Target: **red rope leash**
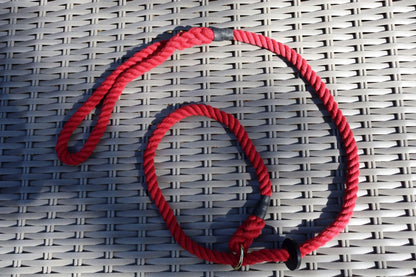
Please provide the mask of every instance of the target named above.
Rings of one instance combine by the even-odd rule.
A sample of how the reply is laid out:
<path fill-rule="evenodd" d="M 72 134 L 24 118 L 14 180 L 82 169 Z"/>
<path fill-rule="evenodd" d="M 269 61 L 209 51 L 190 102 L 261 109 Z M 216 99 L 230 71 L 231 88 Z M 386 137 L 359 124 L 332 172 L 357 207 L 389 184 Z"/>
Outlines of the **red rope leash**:
<path fill-rule="evenodd" d="M 282 249 L 265 249 L 247 252 L 254 239 L 260 235 L 262 229 L 265 225 L 263 218 L 266 213 L 272 191 L 267 168 L 243 127 L 235 117 L 208 105 L 194 104 L 182 107 L 176 110 L 163 119 L 150 138 L 142 160 L 149 192 L 174 238 L 182 247 L 200 258 L 217 263 L 241 266 L 263 262 L 283 261 L 292 269 L 298 268 L 300 264 L 300 256 L 303 257 L 322 246 L 332 239 L 344 229 L 352 215 L 356 200 L 358 187 L 359 166 L 357 148 L 352 132 L 346 120 L 326 86 L 302 57 L 289 47 L 270 38 L 257 34 L 240 30 L 227 30 L 201 27 L 182 32 L 167 40 L 155 43 L 137 53 L 116 69 L 75 113 L 64 126 L 58 138 L 56 149 L 58 157 L 66 164 L 75 165 L 82 163 L 90 156 L 103 134 L 108 124 L 114 106 L 124 88 L 129 82 L 162 63 L 172 55 L 175 50 L 181 50 L 196 45 L 207 44 L 215 40 L 222 40 L 231 39 L 255 45 L 269 50 L 279 55 L 295 66 L 307 82 L 311 84 L 331 116 L 338 128 L 346 151 L 347 159 L 345 193 L 342 209 L 332 224 L 313 238 L 305 242 L 299 246 L 291 240 L 286 240 Z M 231 251 L 239 254 L 220 252 L 209 249 L 198 244 L 188 237 L 179 226 L 172 210 L 162 194 L 157 181 L 154 164 L 155 151 L 166 132 L 177 122 L 184 118 L 197 115 L 205 116 L 220 122 L 228 127 L 234 133 L 244 152 L 254 166 L 259 181 L 262 198 L 255 212 L 239 227 L 230 240 L 229 245 Z M 104 98 L 103 105 L 96 125 L 81 150 L 75 153 L 70 153 L 67 148 L 69 139 L 74 131 L 82 121 Z"/>

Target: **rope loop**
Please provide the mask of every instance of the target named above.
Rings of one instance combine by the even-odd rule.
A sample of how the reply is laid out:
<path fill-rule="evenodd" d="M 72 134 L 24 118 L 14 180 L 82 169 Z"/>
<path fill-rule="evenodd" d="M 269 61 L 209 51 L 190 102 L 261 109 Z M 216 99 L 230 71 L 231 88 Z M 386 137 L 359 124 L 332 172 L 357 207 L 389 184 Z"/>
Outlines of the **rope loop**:
<path fill-rule="evenodd" d="M 215 28 L 198 27 L 180 33 L 167 40 L 153 43 L 137 53 L 113 71 L 88 99 L 73 115 L 65 124 L 59 135 L 56 146 L 56 151 L 59 159 L 67 165 L 77 165 L 85 161 L 90 156 L 100 140 L 108 124 L 114 107 L 120 95 L 127 84 L 165 61 L 177 50 L 181 50 L 197 45 L 209 44 L 214 40 L 233 40 L 254 45 L 271 51 L 285 59 L 294 66 L 314 89 L 335 123 L 340 133 L 347 157 L 345 192 L 342 208 L 335 220 L 326 228 L 314 237 L 299 245 L 286 240 L 286 247 L 279 249 L 264 249 L 252 251 L 248 250 L 254 239 L 258 237 L 265 225 L 263 218 L 266 213 L 272 193 L 268 171 L 263 161 L 243 127 L 235 117 L 208 105 L 194 104 L 179 108 L 164 118 L 153 133 L 150 138 L 143 156 L 143 166 L 149 192 L 173 237 L 182 247 L 200 258 L 217 263 L 228 264 L 237 267 L 264 262 L 275 262 L 280 261 L 287 262 L 289 267 L 295 269 L 301 264 L 299 256 L 303 257 L 322 246 L 339 234 L 346 226 L 353 213 L 358 191 L 359 161 L 356 143 L 349 125 L 334 99 L 319 76 L 315 73 L 307 62 L 290 47 L 265 36 L 241 30 L 226 30 Z M 186 235 L 180 227 L 172 210 L 163 195 L 157 182 L 154 164 L 155 151 L 162 138 L 172 125 L 186 117 L 196 115 L 203 115 L 218 121 L 225 125 L 234 133 L 246 155 L 252 163 L 259 181 L 262 198 L 257 209 L 236 231 L 229 242 L 230 252 L 219 252 L 199 245 Z M 68 152 L 68 141 L 75 130 L 85 118 L 102 100 L 103 105 L 96 125 L 80 151 L 74 153 Z M 243 251 L 238 257 L 231 252 Z"/>

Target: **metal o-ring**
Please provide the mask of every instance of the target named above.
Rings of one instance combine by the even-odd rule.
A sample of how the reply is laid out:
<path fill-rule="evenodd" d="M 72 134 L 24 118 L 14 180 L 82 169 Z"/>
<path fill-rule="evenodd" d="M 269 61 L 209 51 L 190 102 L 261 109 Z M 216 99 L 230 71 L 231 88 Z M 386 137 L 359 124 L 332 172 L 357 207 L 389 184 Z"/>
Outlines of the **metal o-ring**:
<path fill-rule="evenodd" d="M 235 269 L 233 270 L 239 270 L 241 267 L 243 263 L 244 257 L 244 248 L 242 244 L 240 246 L 240 252 L 239 261 L 237 265 L 232 267 Z"/>

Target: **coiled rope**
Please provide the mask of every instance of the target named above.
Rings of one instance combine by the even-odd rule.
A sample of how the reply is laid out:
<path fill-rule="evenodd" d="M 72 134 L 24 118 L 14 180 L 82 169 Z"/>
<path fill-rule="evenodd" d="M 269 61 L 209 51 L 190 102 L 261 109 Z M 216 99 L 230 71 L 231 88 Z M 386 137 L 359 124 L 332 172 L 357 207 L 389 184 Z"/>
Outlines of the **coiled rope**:
<path fill-rule="evenodd" d="M 200 27 L 181 32 L 169 39 L 154 43 L 137 53 L 113 71 L 88 99 L 73 115 L 66 123 L 60 133 L 57 141 L 56 150 L 59 159 L 69 165 L 77 165 L 88 159 L 103 135 L 107 126 L 115 104 L 126 85 L 146 72 L 161 64 L 177 50 L 181 50 L 197 45 L 208 44 L 215 40 L 232 39 L 270 50 L 293 64 L 304 78 L 314 89 L 335 123 L 341 136 L 347 157 L 345 190 L 345 194 L 341 210 L 333 222 L 316 236 L 299 245 L 278 249 L 263 249 L 250 252 L 248 250 L 254 239 L 260 235 L 262 229 L 265 225 L 264 216 L 272 193 L 271 186 L 267 169 L 243 127 L 235 117 L 210 106 L 201 104 L 194 104 L 181 107 L 165 117 L 155 130 L 150 138 L 144 154 L 143 165 L 149 192 L 173 237 L 182 247 L 200 258 L 217 263 L 233 265 L 236 269 L 241 266 L 265 262 L 292 261 L 296 264 L 288 267 L 292 269 L 299 267 L 301 258 L 329 242 L 344 229 L 352 215 L 357 196 L 359 171 L 359 165 L 357 147 L 350 127 L 334 99 L 319 76 L 315 73 L 305 60 L 290 47 L 265 36 L 241 30 L 228 30 Z M 202 115 L 218 121 L 225 125 L 234 133 L 244 152 L 255 168 L 260 185 L 260 191 L 263 198 L 255 214 L 249 216 L 233 235 L 229 243 L 231 252 L 219 252 L 199 245 L 185 234 L 177 222 L 172 210 L 162 194 L 158 184 L 155 172 L 154 161 L 155 152 L 160 141 L 170 127 L 184 117 Z M 70 153 L 67 148 L 69 139 L 74 131 L 84 119 L 103 99 L 103 104 L 97 123 L 81 150 L 75 153 Z M 297 250 L 299 258 L 295 256 Z"/>

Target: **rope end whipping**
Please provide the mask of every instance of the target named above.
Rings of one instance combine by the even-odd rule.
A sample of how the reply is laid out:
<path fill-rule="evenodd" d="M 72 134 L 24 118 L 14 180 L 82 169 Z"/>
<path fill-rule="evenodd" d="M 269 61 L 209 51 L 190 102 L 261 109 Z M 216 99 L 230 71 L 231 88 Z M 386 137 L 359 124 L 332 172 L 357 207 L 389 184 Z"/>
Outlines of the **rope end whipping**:
<path fill-rule="evenodd" d="M 214 41 L 220 41 L 229 40 L 233 40 L 234 38 L 234 30 L 232 29 L 224 28 L 210 27 L 214 34 Z"/>
<path fill-rule="evenodd" d="M 270 205 L 270 196 L 264 195 L 262 195 L 262 197 L 253 213 L 253 215 L 254 215 L 262 219 L 264 219 L 264 218 L 267 213 L 268 208 Z"/>

